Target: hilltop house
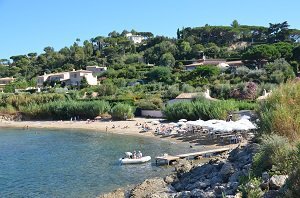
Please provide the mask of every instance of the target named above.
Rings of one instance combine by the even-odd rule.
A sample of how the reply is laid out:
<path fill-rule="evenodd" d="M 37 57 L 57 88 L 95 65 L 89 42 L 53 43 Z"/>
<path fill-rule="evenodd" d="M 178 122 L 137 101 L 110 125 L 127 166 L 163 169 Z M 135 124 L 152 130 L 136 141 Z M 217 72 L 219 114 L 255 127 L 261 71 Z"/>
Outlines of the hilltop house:
<path fill-rule="evenodd" d="M 142 36 L 138 35 L 134 35 L 131 33 L 127 33 L 126 36 L 128 39 L 134 42 L 134 44 L 138 44 L 142 42 L 145 38 Z"/>
<path fill-rule="evenodd" d="M 199 66 L 206 65 L 212 65 L 220 67 L 238 66 L 244 65 L 243 64 L 243 62 L 239 60 L 237 61 L 227 61 L 224 59 L 200 59 L 191 64 L 185 65 L 184 66 L 186 71 L 191 71 L 195 69 Z"/>
<path fill-rule="evenodd" d="M 16 79 L 12 77 L 6 77 L 4 78 L 0 78 L 0 91 L 3 91 L 3 89 L 5 86 L 6 85 L 14 81 Z"/>
<path fill-rule="evenodd" d="M 79 86 L 84 77 L 85 78 L 88 84 L 91 85 L 97 85 L 97 77 L 93 75 L 93 73 L 92 71 L 84 70 L 76 70 L 78 71 L 72 70 L 74 71 L 57 73 L 50 74 L 46 74 L 37 77 L 37 86 L 39 87 L 43 87 L 45 82 L 60 82 L 65 84 L 66 85 L 70 85 Z"/>

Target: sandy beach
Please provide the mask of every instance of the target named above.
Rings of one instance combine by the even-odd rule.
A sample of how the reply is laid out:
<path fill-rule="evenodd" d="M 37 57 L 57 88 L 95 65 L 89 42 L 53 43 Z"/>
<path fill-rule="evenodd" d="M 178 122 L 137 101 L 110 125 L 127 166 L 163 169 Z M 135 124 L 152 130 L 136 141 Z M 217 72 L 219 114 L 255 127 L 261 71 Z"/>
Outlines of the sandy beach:
<path fill-rule="evenodd" d="M 206 138 L 201 138 L 196 135 L 198 134 L 187 134 L 179 136 L 168 137 L 164 137 L 154 134 L 155 128 L 159 125 L 155 125 L 151 122 L 155 121 L 159 121 L 159 119 L 135 118 L 130 120 L 124 121 L 103 121 L 97 120 L 92 122 L 86 121 L 8 121 L 0 120 L 0 128 L 11 128 L 30 129 L 69 129 L 67 130 L 74 129 L 90 130 L 94 131 L 119 134 L 126 135 L 141 136 L 151 138 L 155 138 L 159 140 L 169 141 L 175 143 L 185 144 L 189 146 L 197 147 L 202 150 L 205 149 L 205 150 L 226 147 L 236 148 L 237 144 L 228 144 L 224 145 Z M 147 132 L 141 133 L 142 127 L 143 124 L 147 124 L 152 130 Z"/>

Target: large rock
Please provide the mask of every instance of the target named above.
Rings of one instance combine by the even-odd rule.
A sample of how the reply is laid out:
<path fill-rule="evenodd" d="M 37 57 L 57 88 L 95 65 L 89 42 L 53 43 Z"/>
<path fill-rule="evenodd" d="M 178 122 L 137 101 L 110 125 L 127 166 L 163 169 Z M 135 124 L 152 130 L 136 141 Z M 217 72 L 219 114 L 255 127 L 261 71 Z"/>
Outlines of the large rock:
<path fill-rule="evenodd" d="M 289 177 L 286 175 L 274 175 L 270 178 L 270 182 L 269 185 L 271 190 L 277 190 L 284 185 L 286 180 Z"/>
<path fill-rule="evenodd" d="M 214 187 L 214 191 L 217 196 L 222 196 L 225 192 L 225 187 L 222 185 L 218 185 Z"/>
<path fill-rule="evenodd" d="M 101 195 L 97 198 L 125 198 L 125 194 L 124 190 L 120 189 L 118 189 L 110 193 L 102 195 Z"/>
<path fill-rule="evenodd" d="M 193 167 L 189 161 L 185 160 L 179 160 L 177 165 L 175 166 L 175 170 L 177 173 L 178 177 L 182 176 L 185 173 L 189 172 L 192 168 Z"/>
<path fill-rule="evenodd" d="M 207 192 L 203 191 L 205 190 L 195 189 L 192 191 L 191 192 L 191 197 L 194 198 L 215 198 L 214 192 L 211 191 Z"/>
<path fill-rule="evenodd" d="M 167 184 L 162 178 L 154 178 L 152 179 L 148 179 L 143 182 L 135 187 L 135 188 L 131 190 L 130 195 L 131 198 L 144 198 L 154 196 L 161 194 L 173 193 L 174 192 Z"/>
<path fill-rule="evenodd" d="M 177 176 L 173 174 L 171 175 L 166 176 L 164 180 L 166 183 L 170 184 L 177 180 Z"/>
<path fill-rule="evenodd" d="M 224 182 L 227 182 L 229 178 L 235 171 L 233 166 L 232 163 L 225 163 L 222 167 L 220 171 L 220 174 Z"/>

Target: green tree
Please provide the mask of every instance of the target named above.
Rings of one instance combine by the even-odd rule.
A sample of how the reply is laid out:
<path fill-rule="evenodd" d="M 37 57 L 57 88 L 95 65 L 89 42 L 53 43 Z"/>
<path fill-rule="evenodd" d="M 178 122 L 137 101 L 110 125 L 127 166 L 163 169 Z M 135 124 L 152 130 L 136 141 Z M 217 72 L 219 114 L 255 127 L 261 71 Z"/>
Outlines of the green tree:
<path fill-rule="evenodd" d="M 279 51 L 280 55 L 280 57 L 285 59 L 288 60 L 292 57 L 293 53 L 292 54 L 293 46 L 293 45 L 289 43 L 285 42 L 279 42 L 274 44 L 273 44 L 278 51 Z"/>
<path fill-rule="evenodd" d="M 299 45 L 295 47 L 292 52 L 293 52 L 293 59 L 299 62 L 300 64 L 300 45 Z"/>
<path fill-rule="evenodd" d="M 169 67 L 155 67 L 146 74 L 148 80 L 151 81 L 164 82 L 168 82 L 170 81 L 172 76 L 171 71 Z"/>
<path fill-rule="evenodd" d="M 239 24 L 237 20 L 234 20 L 231 25 L 233 28 L 238 28 L 239 26 Z"/>
<path fill-rule="evenodd" d="M 280 57 L 280 53 L 276 48 L 275 46 L 271 45 L 263 44 L 265 45 L 256 45 L 249 48 L 246 52 L 242 54 L 242 58 L 245 60 L 252 60 L 257 61 L 260 66 L 262 62 L 264 60 L 272 61 Z"/>
<path fill-rule="evenodd" d="M 187 58 L 189 58 L 190 52 L 191 54 L 192 49 L 189 42 L 183 41 L 179 43 L 178 48 L 178 55 L 179 59 L 183 60 Z"/>
<path fill-rule="evenodd" d="M 175 60 L 174 56 L 170 53 L 166 53 L 162 55 L 160 59 L 160 65 L 165 66 L 173 67 L 175 64 Z"/>

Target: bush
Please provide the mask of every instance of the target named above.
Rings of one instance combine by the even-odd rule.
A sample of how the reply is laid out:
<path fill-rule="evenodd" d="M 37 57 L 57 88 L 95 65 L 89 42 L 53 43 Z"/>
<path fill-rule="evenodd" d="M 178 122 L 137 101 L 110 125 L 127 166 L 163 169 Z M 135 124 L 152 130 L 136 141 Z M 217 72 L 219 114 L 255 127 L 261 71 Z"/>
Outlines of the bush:
<path fill-rule="evenodd" d="M 261 176 L 262 172 L 266 171 L 270 171 L 276 173 L 283 174 L 287 174 L 291 172 L 294 168 L 294 164 L 296 160 L 295 153 L 294 149 L 289 143 L 288 139 L 284 137 L 275 134 L 271 135 L 263 135 L 261 138 L 261 147 L 259 151 L 253 158 L 253 173 L 257 176 Z"/>
<path fill-rule="evenodd" d="M 281 85 L 274 91 L 268 99 L 262 102 L 259 107 L 260 111 L 259 112 L 259 117 L 260 121 L 259 123 L 259 127 L 262 133 L 269 134 L 273 132 L 279 135 L 287 137 L 291 141 L 295 141 L 299 140 L 300 136 L 300 82 L 291 81 L 286 84 Z"/>
<path fill-rule="evenodd" d="M 78 116 L 83 119 L 83 118 L 87 118 L 92 119 L 99 115 L 110 111 L 110 106 L 108 102 L 102 101 L 59 101 L 57 102 L 52 102 L 40 105 L 36 104 L 32 104 L 27 106 L 21 107 L 20 110 L 22 113 L 30 118 L 37 119 L 45 119 L 62 120 L 66 120 L 72 118 L 70 117 Z"/>
<path fill-rule="evenodd" d="M 134 117 L 134 111 L 133 107 L 127 104 L 119 103 L 117 103 L 111 110 L 111 115 L 114 120 L 125 120 L 130 119 Z"/>
<path fill-rule="evenodd" d="M 239 110 L 246 110 L 244 109 L 252 110 L 256 107 L 255 103 L 251 103 L 235 101 L 231 100 L 215 101 L 210 101 L 202 98 L 192 102 L 178 102 L 167 106 L 162 110 L 166 116 L 168 120 L 178 120 L 184 118 L 190 120 L 195 120 L 200 119 L 204 120 L 213 119 L 226 119 L 229 112 Z"/>
<path fill-rule="evenodd" d="M 249 177 L 244 184 L 240 185 L 238 190 L 242 192 L 242 197 L 245 198 L 261 198 L 263 195 L 263 191 L 260 189 L 261 179 L 253 177 L 254 178 Z"/>

